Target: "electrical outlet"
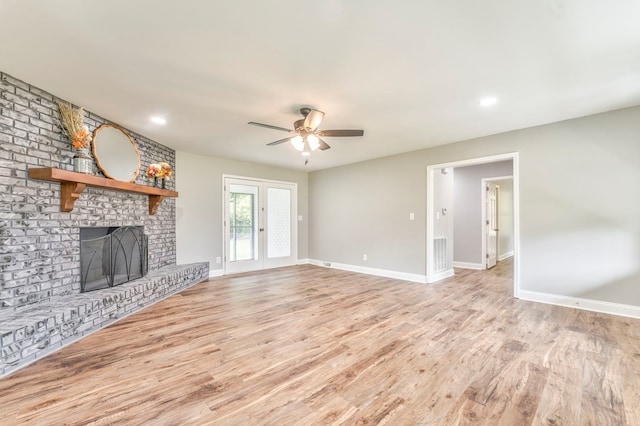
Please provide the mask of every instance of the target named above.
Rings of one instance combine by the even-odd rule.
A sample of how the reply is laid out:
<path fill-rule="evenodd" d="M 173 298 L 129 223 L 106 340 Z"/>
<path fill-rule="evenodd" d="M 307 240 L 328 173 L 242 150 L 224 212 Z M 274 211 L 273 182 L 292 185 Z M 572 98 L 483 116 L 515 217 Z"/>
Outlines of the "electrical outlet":
<path fill-rule="evenodd" d="M 367 261 L 368 259 L 366 254 L 363 254 L 363 261 Z"/>
<path fill-rule="evenodd" d="M 216 263 L 219 264 L 221 263 L 221 257 L 219 256 L 217 257 L 216 258 Z"/>

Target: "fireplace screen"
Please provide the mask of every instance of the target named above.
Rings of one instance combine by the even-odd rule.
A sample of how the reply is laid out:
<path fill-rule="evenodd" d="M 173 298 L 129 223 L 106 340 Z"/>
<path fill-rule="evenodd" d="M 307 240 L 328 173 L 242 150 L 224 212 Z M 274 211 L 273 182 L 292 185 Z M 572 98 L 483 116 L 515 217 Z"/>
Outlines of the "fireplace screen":
<path fill-rule="evenodd" d="M 147 237 L 144 233 L 142 225 L 122 227 L 80 228 L 81 291 L 86 292 L 115 286 L 142 277 L 146 275 L 148 266 L 147 247 Z"/>

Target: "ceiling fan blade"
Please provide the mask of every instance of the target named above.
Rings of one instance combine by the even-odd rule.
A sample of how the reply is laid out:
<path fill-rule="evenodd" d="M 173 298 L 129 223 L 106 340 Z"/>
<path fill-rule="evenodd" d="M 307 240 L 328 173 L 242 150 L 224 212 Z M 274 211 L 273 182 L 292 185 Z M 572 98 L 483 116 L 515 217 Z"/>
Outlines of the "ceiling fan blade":
<path fill-rule="evenodd" d="M 316 133 L 320 136 L 331 137 L 346 137 L 363 136 L 365 130 L 323 130 Z"/>
<path fill-rule="evenodd" d="M 248 122 L 248 124 L 262 127 L 289 132 L 293 132 L 293 130 L 271 125 L 261 123 L 253 122 Z"/>
<path fill-rule="evenodd" d="M 287 142 L 291 140 L 291 138 L 283 138 L 285 139 L 278 140 L 267 144 L 267 146 L 272 146 L 280 144 Z"/>
<path fill-rule="evenodd" d="M 319 138 L 319 145 L 318 149 L 322 150 L 322 151 L 332 148 L 326 142 Z"/>
<path fill-rule="evenodd" d="M 315 131 L 320 124 L 325 114 L 326 113 L 316 110 L 311 110 L 305 118 L 304 123 L 304 128 L 308 131 Z"/>

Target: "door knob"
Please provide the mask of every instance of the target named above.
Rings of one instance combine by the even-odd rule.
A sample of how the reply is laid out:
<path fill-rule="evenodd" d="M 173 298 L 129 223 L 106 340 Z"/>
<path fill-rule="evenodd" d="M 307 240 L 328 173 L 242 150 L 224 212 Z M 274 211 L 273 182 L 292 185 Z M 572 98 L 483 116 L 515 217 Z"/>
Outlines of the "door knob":
<path fill-rule="evenodd" d="M 259 231 L 262 232 L 264 231 L 264 228 L 259 228 Z"/>

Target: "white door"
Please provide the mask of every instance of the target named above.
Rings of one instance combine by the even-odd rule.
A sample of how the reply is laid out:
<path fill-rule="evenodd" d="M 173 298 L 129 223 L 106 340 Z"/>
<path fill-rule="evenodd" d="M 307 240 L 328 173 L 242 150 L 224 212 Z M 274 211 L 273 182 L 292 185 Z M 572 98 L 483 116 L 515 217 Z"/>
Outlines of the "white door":
<path fill-rule="evenodd" d="M 224 181 L 225 215 L 224 223 L 225 243 L 225 273 L 234 273 L 293 265 L 297 263 L 297 215 L 296 184 L 225 177 Z"/>
<path fill-rule="evenodd" d="M 486 269 L 489 269 L 495 266 L 497 262 L 498 244 L 498 187 L 494 184 L 488 181 L 486 185 L 485 210 L 486 214 L 485 228 L 486 254 Z"/>

